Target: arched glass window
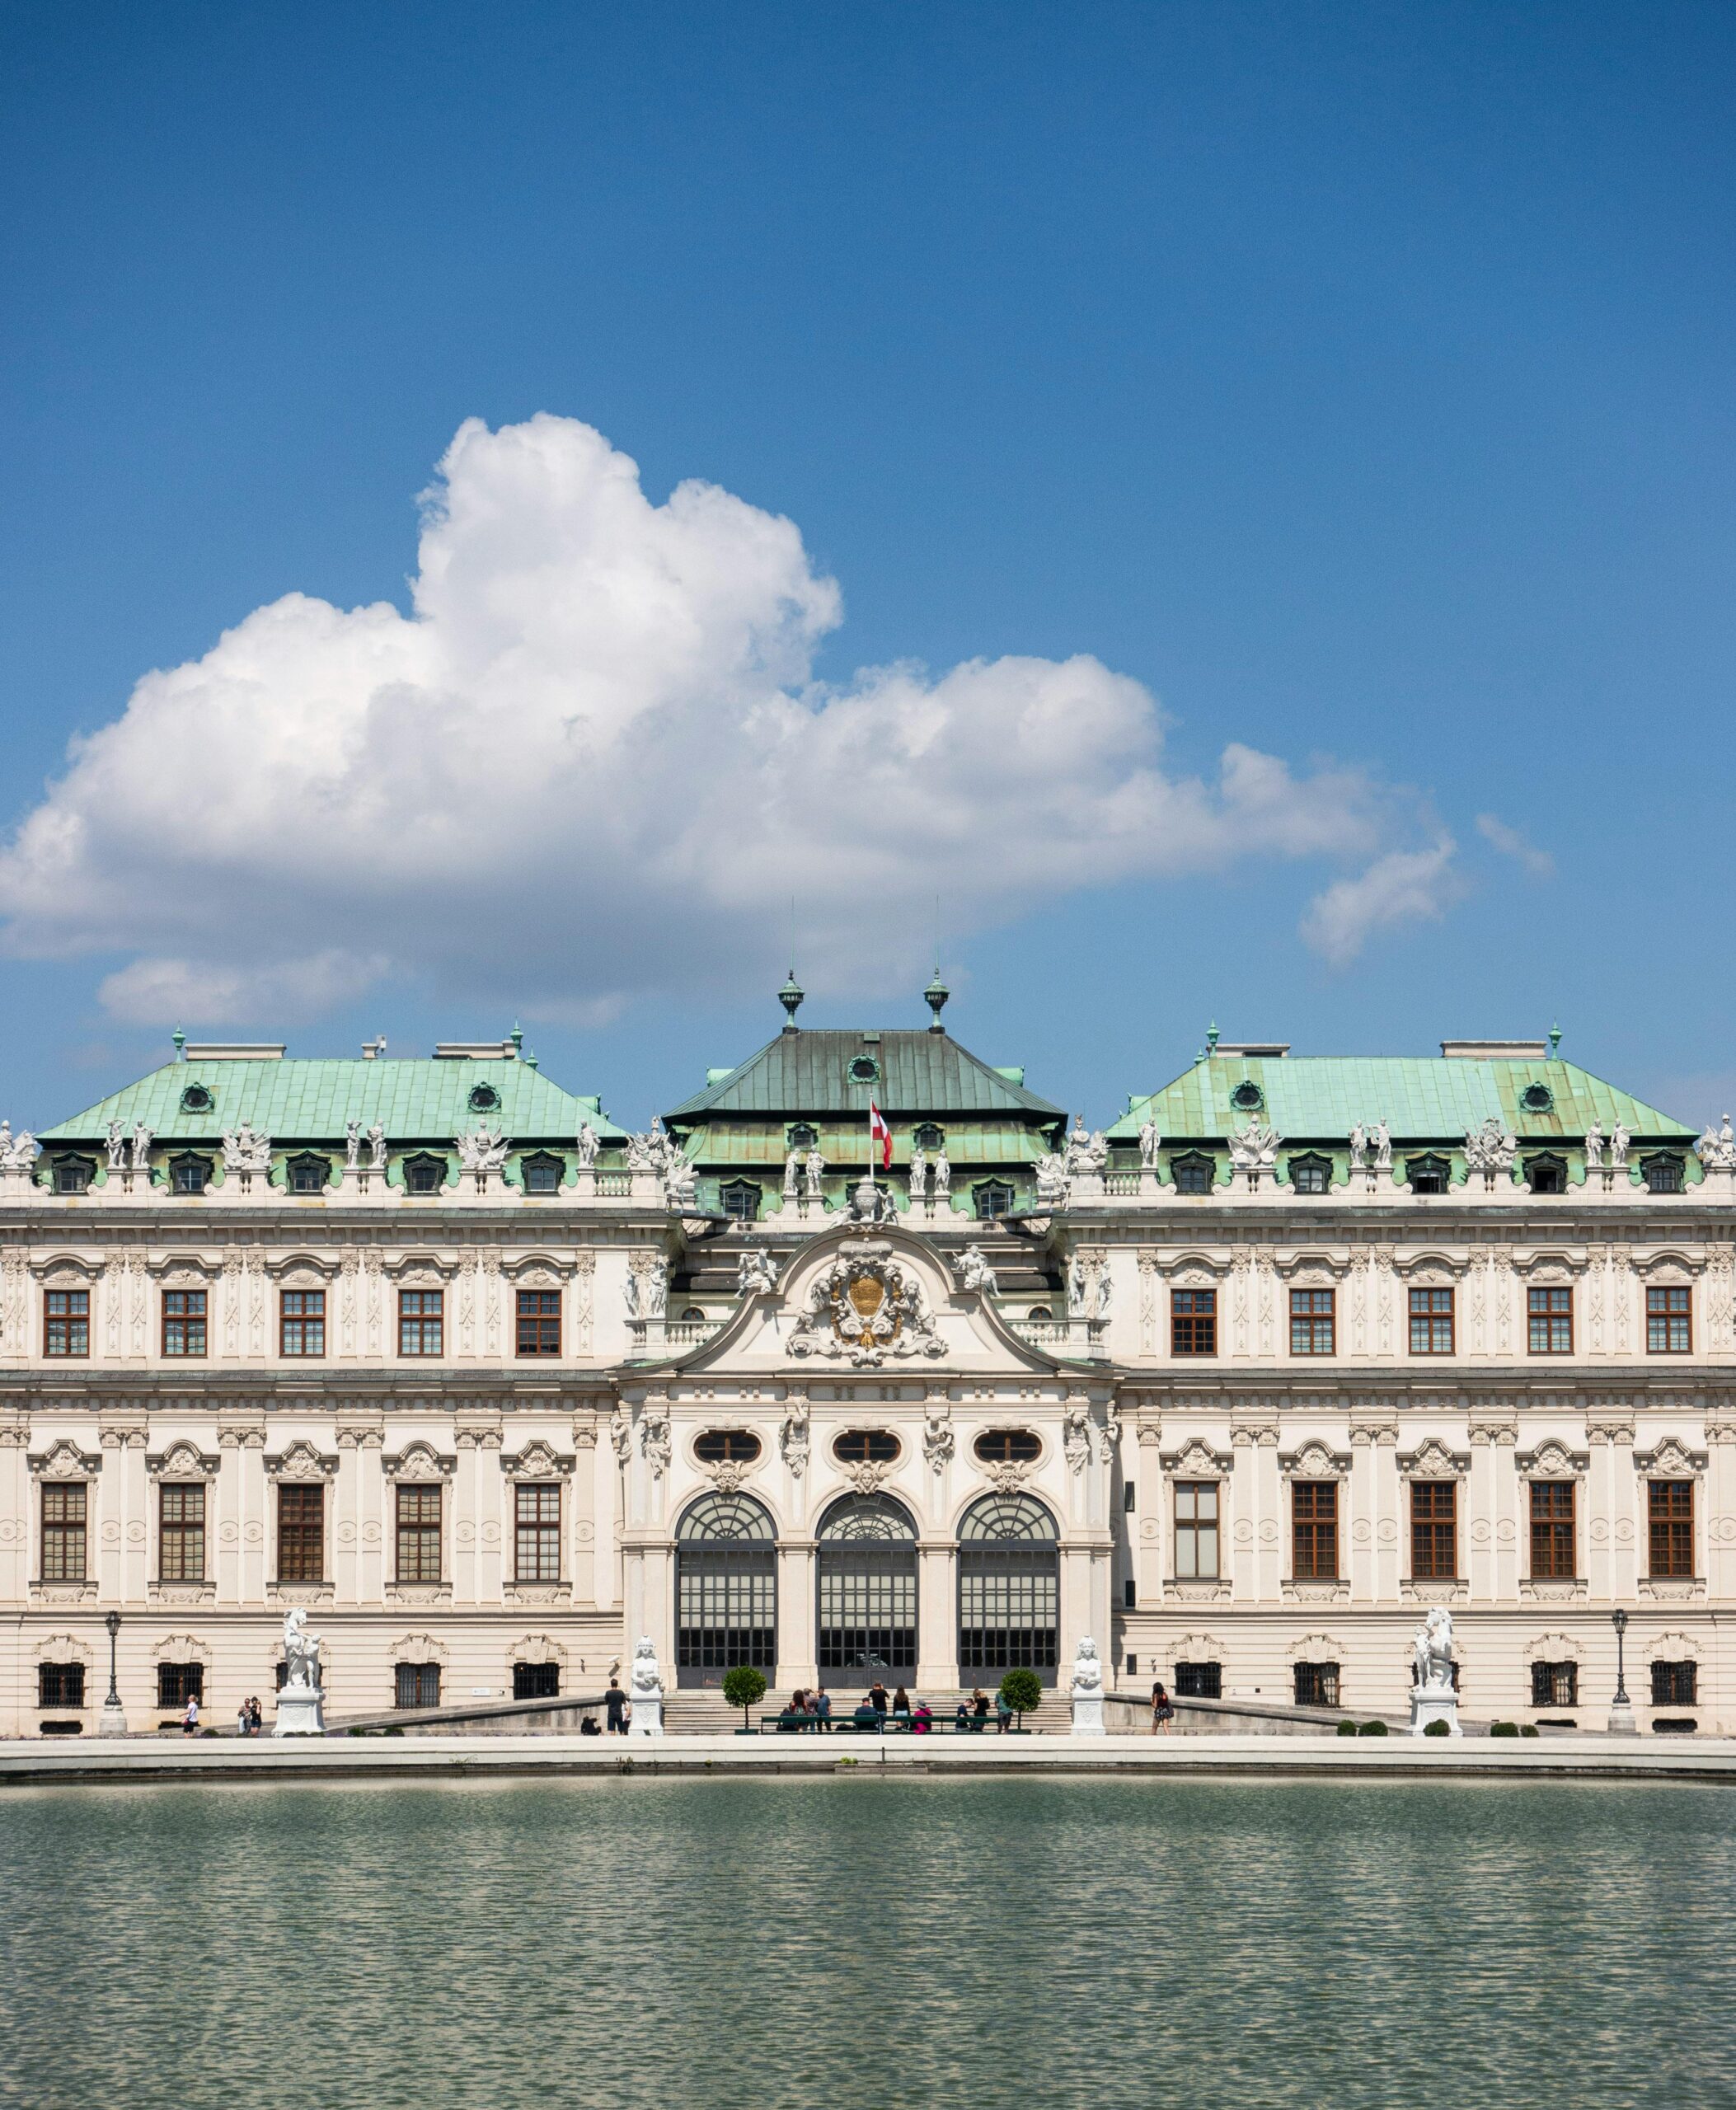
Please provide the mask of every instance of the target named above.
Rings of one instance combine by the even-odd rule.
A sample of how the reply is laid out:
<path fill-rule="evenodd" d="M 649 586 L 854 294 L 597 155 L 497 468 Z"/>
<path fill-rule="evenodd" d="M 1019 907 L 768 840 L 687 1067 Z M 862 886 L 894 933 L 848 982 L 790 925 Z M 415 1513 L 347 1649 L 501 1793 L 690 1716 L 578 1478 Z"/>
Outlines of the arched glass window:
<path fill-rule="evenodd" d="M 1310 1153 L 1290 1157 L 1288 1167 L 1293 1189 L 1298 1194 L 1324 1194 L 1329 1192 L 1332 1167 L 1330 1160 L 1319 1154 Z"/>
<path fill-rule="evenodd" d="M 817 1603 L 818 1662 L 821 1671 L 857 1679 L 865 1686 L 890 1675 L 906 1679 L 914 1673 L 917 1659 L 917 1533 L 913 1517 L 899 1502 L 882 1493 L 845 1496 L 825 1512 L 817 1533 Z"/>
<path fill-rule="evenodd" d="M 1681 1156 L 1667 1152 L 1647 1156 L 1641 1160 L 1642 1175 L 1648 1191 L 1655 1193 L 1678 1193 L 1684 1191 L 1683 1160 Z"/>
<path fill-rule="evenodd" d="M 168 1162 L 171 1191 L 179 1193 L 204 1193 L 209 1185 L 213 1169 L 213 1161 L 208 1158 L 189 1153 L 171 1157 Z"/>
<path fill-rule="evenodd" d="M 890 1464 L 898 1458 L 902 1447 L 898 1437 L 887 1430 L 854 1430 L 842 1432 L 835 1438 L 833 1447 L 833 1457 L 844 1463 Z"/>
<path fill-rule="evenodd" d="M 699 1498 L 683 1514 L 677 1525 L 677 1682 L 688 1687 L 720 1685 L 726 1670 L 748 1664 L 774 1678 L 777 1655 L 776 1580 L 776 1525 L 768 1510 L 750 1495 L 711 1493 Z"/>
<path fill-rule="evenodd" d="M 994 1493 L 978 1498 L 964 1513 L 959 1531 L 959 1667 L 963 1681 L 1000 1676 L 1011 1668 L 1030 1668 L 1046 1685 L 1055 1683 L 1058 1658 L 1059 1550 L 1056 1521 L 1044 1505 L 1030 1495 Z"/>

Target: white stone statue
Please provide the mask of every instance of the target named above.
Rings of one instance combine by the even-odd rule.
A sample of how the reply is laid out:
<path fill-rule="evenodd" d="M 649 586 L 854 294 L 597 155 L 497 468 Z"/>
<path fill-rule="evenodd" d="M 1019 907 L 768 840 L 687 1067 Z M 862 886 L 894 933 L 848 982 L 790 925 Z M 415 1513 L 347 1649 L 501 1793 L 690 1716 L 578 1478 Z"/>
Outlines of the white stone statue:
<path fill-rule="evenodd" d="M 577 1167 L 583 1171 L 595 1170 L 599 1146 L 598 1137 L 591 1123 L 587 1121 L 580 1123 L 576 1137 Z"/>
<path fill-rule="evenodd" d="M 134 1174 L 148 1174 L 150 1167 L 150 1151 L 153 1138 L 153 1131 L 141 1121 L 135 1123 L 131 1140 L 131 1168 Z"/>
<path fill-rule="evenodd" d="M 1584 1142 L 1585 1163 L 1588 1171 L 1597 1171 L 1602 1169 L 1602 1155 L 1605 1146 L 1605 1138 L 1600 1124 L 1594 1117 L 1586 1130 Z"/>
<path fill-rule="evenodd" d="M 738 1292 L 743 1296 L 772 1293 L 776 1288 L 778 1278 L 777 1265 L 772 1255 L 763 1248 L 744 1249 L 739 1256 L 738 1272 Z"/>
<path fill-rule="evenodd" d="M 1113 1280 L 1106 1259 L 1098 1265 L 1091 1286 L 1088 1316 L 1100 1322 L 1105 1322 L 1110 1316 L 1113 1295 Z"/>
<path fill-rule="evenodd" d="M 630 1267 L 627 1282 L 628 1316 L 656 1320 L 667 1316 L 668 1275 L 667 1264 L 660 1257 L 650 1256 Z"/>
<path fill-rule="evenodd" d="M 359 1170 L 363 1139 L 359 1118 L 350 1118 L 345 1124 L 345 1173 L 351 1175 Z"/>
<path fill-rule="evenodd" d="M 126 1142 L 123 1123 L 118 1119 L 111 1119 L 107 1125 L 106 1140 L 106 1168 L 111 1174 L 123 1170 Z"/>
<path fill-rule="evenodd" d="M 1453 1630 L 1451 1613 L 1444 1606 L 1432 1608 L 1413 1638 L 1413 1680 L 1410 1733 L 1420 1735 L 1432 1721 L 1445 1721 L 1452 1735 L 1460 1735 L 1454 1682 Z"/>
<path fill-rule="evenodd" d="M 822 1179 L 827 1162 L 817 1148 L 810 1148 L 806 1154 L 805 1169 L 805 1194 L 811 1202 L 823 1198 Z"/>
<path fill-rule="evenodd" d="M 1693 1146 L 1703 1165 L 1709 1170 L 1736 1170 L 1736 1131 L 1733 1131 L 1729 1114 L 1724 1114 L 1720 1128 L 1715 1129 L 1710 1124 Z"/>
<path fill-rule="evenodd" d="M 1372 1137 L 1375 1155 L 1375 1164 L 1377 1170 L 1390 1170 L 1393 1161 L 1392 1145 L 1389 1122 L 1383 1117 L 1375 1126 Z"/>
<path fill-rule="evenodd" d="M 1251 1121 L 1244 1128 L 1231 1136 L 1229 1144 L 1232 1168 L 1251 1175 L 1275 1169 L 1281 1138 L 1275 1128 L 1268 1123 Z"/>
<path fill-rule="evenodd" d="M 1619 1118 L 1613 1124 L 1609 1140 L 1611 1167 L 1612 1170 L 1622 1170 L 1627 1168 L 1630 1134 Z"/>
<path fill-rule="evenodd" d="M 1466 1132 L 1463 1149 L 1467 1172 L 1482 1174 L 1487 1184 L 1491 1185 L 1497 1174 L 1511 1173 L 1517 1158 L 1517 1137 L 1505 1130 L 1499 1117 L 1490 1116 L 1476 1128 Z"/>
<path fill-rule="evenodd" d="M 697 1172 L 695 1165 L 678 1151 L 671 1149 L 666 1167 L 665 1184 L 667 1203 L 673 1208 L 692 1212 L 697 1207 Z"/>
<path fill-rule="evenodd" d="M 790 1395 L 780 1431 L 780 1449 L 793 1478 L 802 1478 L 809 1456 L 810 1402 L 804 1393 Z"/>
<path fill-rule="evenodd" d="M 931 1161 L 933 1193 L 936 1200 L 950 1198 L 951 1170 L 949 1160 L 943 1148 L 936 1151 Z"/>
<path fill-rule="evenodd" d="M 369 1148 L 371 1170 L 383 1174 L 387 1167 L 387 1144 L 384 1129 L 378 1121 L 367 1129 L 366 1136 Z"/>
<path fill-rule="evenodd" d="M 461 1169 L 481 1179 L 499 1172 L 504 1168 L 511 1145 L 503 1132 L 483 1123 L 472 1134 L 456 1137 L 453 1143 L 459 1158 Z"/>
<path fill-rule="evenodd" d="M 968 1291 L 991 1296 L 998 1295 L 998 1283 L 994 1270 L 978 1245 L 974 1243 L 966 1246 L 958 1264 L 962 1287 Z"/>
<path fill-rule="evenodd" d="M 1152 1171 L 1156 1170 L 1161 1138 L 1157 1125 L 1154 1120 L 1148 1118 L 1141 1125 L 1138 1132 L 1138 1142 L 1142 1170 Z"/>
<path fill-rule="evenodd" d="M 1069 1196 L 1070 1188 L 1066 1172 L 1066 1160 L 1062 1153 L 1040 1154 L 1036 1160 L 1035 1170 L 1036 1195 L 1039 1203 L 1053 1207 L 1065 1207 Z"/>
<path fill-rule="evenodd" d="M 1091 1456 L 1090 1418 L 1088 1407 L 1083 1400 L 1077 1398 L 1069 1401 L 1064 1411 L 1063 1428 L 1063 1454 L 1070 1470 L 1076 1475 L 1082 1472 Z"/>
<path fill-rule="evenodd" d="M 955 1455 L 955 1435 L 951 1418 L 950 1401 L 944 1398 L 930 1401 L 925 1411 L 923 1447 L 925 1458 L 931 1470 L 938 1476 Z"/>
<path fill-rule="evenodd" d="M 908 1189 L 911 1202 L 913 1205 L 924 1200 L 928 1170 L 927 1155 L 922 1147 L 916 1146 L 911 1152 L 908 1170 Z"/>
<path fill-rule="evenodd" d="M 795 1199 L 799 1193 L 800 1171 L 800 1151 L 794 1147 L 787 1154 L 785 1162 L 781 1194 L 786 1199 Z"/>
<path fill-rule="evenodd" d="M 1077 1735 L 1101 1736 L 1106 1733 L 1104 1718 L 1104 1687 L 1102 1667 L 1095 1640 L 1086 1635 L 1079 1640 L 1070 1678 L 1072 1733 Z"/>
<path fill-rule="evenodd" d="M 235 1130 L 225 1132 L 221 1140 L 225 1174 L 236 1177 L 245 1188 L 255 1175 L 270 1174 L 271 1155 L 271 1138 L 266 1134 L 255 1130 L 249 1123 L 242 1121 Z"/>
<path fill-rule="evenodd" d="M 294 1606 L 284 1616 L 283 1638 L 287 1673 L 285 1683 L 278 1693 L 274 1736 L 324 1734 L 322 1676 L 320 1657 L 321 1637 L 307 1630 L 306 1611 Z"/>
<path fill-rule="evenodd" d="M 660 1737 L 663 1733 L 662 1709 L 664 1687 L 653 1639 L 643 1635 L 636 1644 L 629 1677 L 628 1692 L 631 1708 L 629 1737 Z"/>
<path fill-rule="evenodd" d="M 41 1153 L 41 1146 L 31 1132 L 25 1129 L 18 1132 L 12 1140 L 2 1169 L 30 1175 Z"/>
<path fill-rule="evenodd" d="M 1076 1318 L 1085 1314 L 1087 1278 L 1081 1254 L 1077 1248 L 1069 1256 L 1067 1273 L 1067 1287 L 1069 1315 Z"/>
<path fill-rule="evenodd" d="M 1349 1169 L 1353 1171 L 1366 1170 L 1367 1132 L 1361 1123 L 1352 1123 L 1349 1135 Z"/>

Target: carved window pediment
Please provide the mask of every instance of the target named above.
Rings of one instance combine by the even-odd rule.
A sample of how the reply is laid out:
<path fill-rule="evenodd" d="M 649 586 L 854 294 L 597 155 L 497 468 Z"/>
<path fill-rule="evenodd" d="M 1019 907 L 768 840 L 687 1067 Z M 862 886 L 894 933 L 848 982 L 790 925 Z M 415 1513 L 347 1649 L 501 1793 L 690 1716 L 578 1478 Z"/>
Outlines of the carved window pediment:
<path fill-rule="evenodd" d="M 214 1481 L 221 1462 L 218 1456 L 203 1453 L 194 1442 L 185 1439 L 174 1442 L 163 1453 L 147 1454 L 147 1471 L 154 1477 L 174 1480 Z"/>
<path fill-rule="evenodd" d="M 1687 1285 L 1706 1271 L 1706 1263 L 1677 1250 L 1666 1250 L 1654 1253 L 1634 1255 L 1630 1264 L 1635 1274 L 1663 1285 L 1673 1282 Z"/>
<path fill-rule="evenodd" d="M 274 1479 L 294 1482 L 322 1482 L 335 1477 L 339 1465 L 338 1456 L 320 1454 L 310 1442 L 298 1440 L 291 1443 L 279 1456 L 265 1457 L 265 1469 L 268 1476 Z"/>
<path fill-rule="evenodd" d="M 1587 1271 L 1588 1259 L 1584 1251 L 1577 1254 L 1557 1248 L 1513 1252 L 1511 1263 L 1518 1274 L 1539 1285 L 1555 1283 L 1569 1284 Z"/>
<path fill-rule="evenodd" d="M 266 1262 L 265 1272 L 279 1287 L 292 1289 L 301 1287 L 321 1287 L 335 1279 L 340 1269 L 337 1259 L 305 1252 L 296 1252 L 272 1258 Z"/>
<path fill-rule="evenodd" d="M 148 1271 L 162 1288 L 191 1287 L 195 1289 L 207 1287 L 221 1278 L 221 1265 L 190 1254 L 172 1254 L 147 1264 Z"/>
<path fill-rule="evenodd" d="M 1558 1440 L 1549 1439 L 1529 1452 L 1518 1455 L 1515 1461 L 1515 1468 L 1521 1479 L 1565 1479 L 1579 1476 L 1588 1469 L 1588 1453 L 1571 1451 Z"/>
<path fill-rule="evenodd" d="M 450 1478 L 456 1470 L 456 1454 L 439 1455 L 426 1442 L 420 1440 L 411 1442 L 401 1451 L 382 1458 L 382 1470 L 387 1479 L 394 1482 L 429 1483 Z"/>
<path fill-rule="evenodd" d="M 65 1253 L 55 1254 L 32 1265 L 32 1272 L 44 1288 L 63 1287 L 87 1287 L 98 1280 L 103 1271 L 102 1261 Z"/>
<path fill-rule="evenodd" d="M 82 1665 L 88 1673 L 95 1666 L 95 1650 L 87 1640 L 69 1634 L 57 1634 L 45 1636 L 35 1643 L 32 1652 L 33 1661 L 36 1663 L 77 1662 Z"/>
<path fill-rule="evenodd" d="M 1201 1437 L 1190 1438 L 1175 1451 L 1159 1453 L 1159 1461 L 1161 1470 L 1170 1476 L 1184 1479 L 1207 1479 L 1227 1477 L 1234 1466 L 1234 1453 L 1218 1451 Z"/>
<path fill-rule="evenodd" d="M 1349 1263 L 1325 1252 L 1312 1250 L 1277 1259 L 1274 1264 L 1277 1273 L 1294 1287 L 1330 1286 L 1343 1281 L 1349 1273 Z"/>
<path fill-rule="evenodd" d="M 1348 1478 L 1351 1466 L 1350 1456 L 1333 1451 L 1322 1440 L 1311 1439 L 1293 1454 L 1281 1455 L 1279 1461 L 1283 1478 L 1316 1480 Z"/>
<path fill-rule="evenodd" d="M 415 1253 L 384 1260 L 381 1271 L 401 1288 L 441 1287 L 454 1281 L 458 1271 L 457 1264 L 424 1253 Z"/>
<path fill-rule="evenodd" d="M 1192 1250 L 1159 1263 L 1160 1270 L 1173 1287 L 1212 1287 L 1227 1280 L 1231 1271 L 1229 1261 Z"/>
<path fill-rule="evenodd" d="M 1564 1633 L 1555 1632 L 1538 1635 L 1523 1644 L 1522 1659 L 1526 1662 L 1570 1661 L 1582 1664 L 1584 1658 L 1584 1647 L 1579 1641 Z"/>
<path fill-rule="evenodd" d="M 1302 1637 L 1289 1644 L 1286 1655 L 1290 1662 L 1344 1662 L 1349 1659 L 1349 1655 L 1342 1640 L 1328 1634 L 1317 1633 Z"/>
<path fill-rule="evenodd" d="M 547 1480 L 570 1476 L 576 1462 L 575 1457 L 558 1455 L 547 1442 L 537 1438 L 513 1456 L 503 1456 L 500 1461 L 502 1473 L 510 1479 Z"/>
<path fill-rule="evenodd" d="M 68 1438 L 63 1437 L 52 1443 L 44 1453 L 28 1456 L 29 1470 L 35 1479 L 55 1481 L 84 1480 L 95 1476 L 100 1470 L 102 1461 L 100 1453 L 85 1453 Z"/>
<path fill-rule="evenodd" d="M 528 1288 L 559 1289 L 570 1280 L 575 1271 L 573 1264 L 539 1251 L 504 1259 L 500 1262 L 500 1272 L 516 1286 Z"/>
<path fill-rule="evenodd" d="M 448 1660 L 448 1651 L 444 1644 L 426 1633 L 412 1633 L 398 1638 L 389 1645 L 388 1656 L 394 1666 L 400 1662 L 438 1662 L 443 1667 Z"/>
<path fill-rule="evenodd" d="M 1420 1444 L 1414 1451 L 1398 1459 L 1401 1476 L 1411 1479 L 1457 1479 L 1468 1473 L 1471 1461 L 1468 1454 L 1456 1453 L 1439 1439 L 1430 1437 Z"/>
<path fill-rule="evenodd" d="M 1424 1249 L 1415 1251 L 1393 1254 L 1389 1264 L 1398 1277 L 1420 1287 L 1433 1282 L 1444 1286 L 1462 1281 L 1470 1268 L 1469 1255 L 1451 1254 L 1438 1249 Z"/>
<path fill-rule="evenodd" d="M 1664 1437 L 1649 1453 L 1635 1453 L 1634 1463 L 1637 1471 L 1643 1478 L 1685 1479 L 1696 1476 L 1705 1472 L 1709 1461 L 1706 1451 L 1690 1451 L 1673 1437 Z"/>
<path fill-rule="evenodd" d="M 190 1662 L 200 1664 L 209 1672 L 215 1659 L 209 1643 L 191 1634 L 169 1634 L 162 1636 L 152 1645 L 151 1659 L 154 1666 L 167 1662 Z"/>

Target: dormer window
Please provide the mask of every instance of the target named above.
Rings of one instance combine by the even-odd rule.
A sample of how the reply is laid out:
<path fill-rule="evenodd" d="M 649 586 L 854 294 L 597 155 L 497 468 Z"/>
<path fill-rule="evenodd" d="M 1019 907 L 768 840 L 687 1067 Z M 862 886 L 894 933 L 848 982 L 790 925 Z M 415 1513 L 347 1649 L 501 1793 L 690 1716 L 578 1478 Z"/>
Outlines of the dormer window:
<path fill-rule="evenodd" d="M 819 1136 L 817 1129 L 810 1123 L 799 1122 L 791 1125 L 787 1132 L 788 1147 L 799 1151 L 810 1150 L 818 1147 Z"/>
<path fill-rule="evenodd" d="M 1546 1115 L 1554 1110 L 1553 1094 L 1547 1084 L 1535 1082 L 1527 1086 L 1520 1096 L 1520 1105 L 1526 1113 L 1537 1115 Z"/>
<path fill-rule="evenodd" d="M 998 1181 L 988 1181 L 979 1184 L 974 1191 L 976 1216 L 981 1221 L 992 1221 L 999 1218 L 1012 1208 L 1015 1200 L 1014 1190 L 1008 1184 Z"/>
<path fill-rule="evenodd" d="M 501 1104 L 500 1093 L 493 1085 L 485 1082 L 475 1085 L 469 1093 L 467 1102 L 470 1110 L 475 1113 L 490 1113 L 498 1110 Z"/>
<path fill-rule="evenodd" d="M 443 1157 L 429 1153 L 418 1153 L 405 1158 L 403 1164 L 405 1189 L 411 1194 L 437 1194 L 445 1183 L 447 1164 Z"/>
<path fill-rule="evenodd" d="M 213 1095 L 208 1087 L 200 1083 L 193 1083 L 184 1088 L 180 1099 L 181 1111 L 195 1114 L 209 1114 L 215 1105 Z"/>
<path fill-rule="evenodd" d="M 1653 1193 L 1679 1193 L 1684 1191 L 1684 1165 L 1682 1157 L 1672 1153 L 1657 1153 L 1641 1159 L 1641 1172 L 1648 1191 Z"/>
<path fill-rule="evenodd" d="M 720 1201 L 724 1215 L 738 1222 L 754 1222 L 758 1219 L 762 1190 L 758 1184 L 743 1179 L 725 1183 L 720 1189 Z"/>
<path fill-rule="evenodd" d="M 1240 1082 L 1231 1094 L 1231 1104 L 1239 1111 L 1252 1113 L 1262 1110 L 1264 1104 L 1264 1095 L 1260 1086 L 1249 1078 Z"/>
<path fill-rule="evenodd" d="M 1288 1161 L 1288 1170 L 1292 1188 L 1297 1194 L 1321 1195 L 1329 1193 L 1332 1168 L 1330 1160 L 1317 1153 L 1292 1157 Z"/>
<path fill-rule="evenodd" d="M 1530 1189 L 1534 1194 L 1560 1195 L 1566 1192 L 1566 1167 L 1563 1160 L 1551 1153 L 1532 1157 L 1527 1161 L 1526 1174 Z"/>
<path fill-rule="evenodd" d="M 551 1152 L 537 1152 L 527 1156 L 522 1161 L 523 1185 L 525 1193 L 551 1194 L 558 1192 L 565 1170 L 565 1160 Z"/>
<path fill-rule="evenodd" d="M 213 1170 L 213 1161 L 209 1158 L 193 1153 L 183 1153 L 169 1158 L 168 1165 L 171 1190 L 176 1194 L 203 1194 L 209 1186 Z"/>
<path fill-rule="evenodd" d="M 324 1192 L 329 1183 L 331 1166 L 328 1158 L 315 1153 L 297 1155 L 289 1160 L 287 1168 L 289 1189 L 293 1193 L 315 1194 Z"/>
<path fill-rule="evenodd" d="M 870 1085 L 878 1081 L 880 1073 L 879 1065 L 873 1057 L 864 1054 L 852 1057 L 848 1066 L 848 1076 L 851 1081 L 857 1085 Z"/>
<path fill-rule="evenodd" d="M 54 1191 L 59 1194 L 82 1194 L 89 1191 L 95 1172 L 94 1162 L 91 1160 L 74 1156 L 58 1157 L 54 1163 Z"/>
<path fill-rule="evenodd" d="M 1450 1165 L 1447 1159 L 1434 1154 L 1427 1154 L 1406 1160 L 1408 1183 L 1412 1192 L 1417 1194 L 1443 1194 L 1448 1191 Z"/>
<path fill-rule="evenodd" d="M 1213 1188 L 1216 1166 L 1213 1158 L 1203 1153 L 1191 1152 L 1173 1157 L 1171 1161 L 1171 1175 L 1177 1193 L 1190 1194 L 1208 1194 Z"/>
<path fill-rule="evenodd" d="M 941 1151 L 945 1146 L 944 1132 L 939 1125 L 931 1122 L 919 1124 L 913 1132 L 913 1142 L 915 1147 L 931 1153 Z"/>

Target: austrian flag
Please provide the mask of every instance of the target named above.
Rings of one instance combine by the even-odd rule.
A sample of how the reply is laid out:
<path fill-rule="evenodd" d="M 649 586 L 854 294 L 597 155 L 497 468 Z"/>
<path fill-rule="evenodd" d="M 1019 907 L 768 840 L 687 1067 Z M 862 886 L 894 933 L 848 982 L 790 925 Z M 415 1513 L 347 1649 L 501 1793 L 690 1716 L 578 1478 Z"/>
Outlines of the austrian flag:
<path fill-rule="evenodd" d="M 889 1170 L 892 1160 L 892 1137 L 889 1128 L 875 1102 L 870 1100 L 869 1113 L 870 1138 L 870 1163 L 875 1144 L 880 1146 L 881 1170 Z"/>

